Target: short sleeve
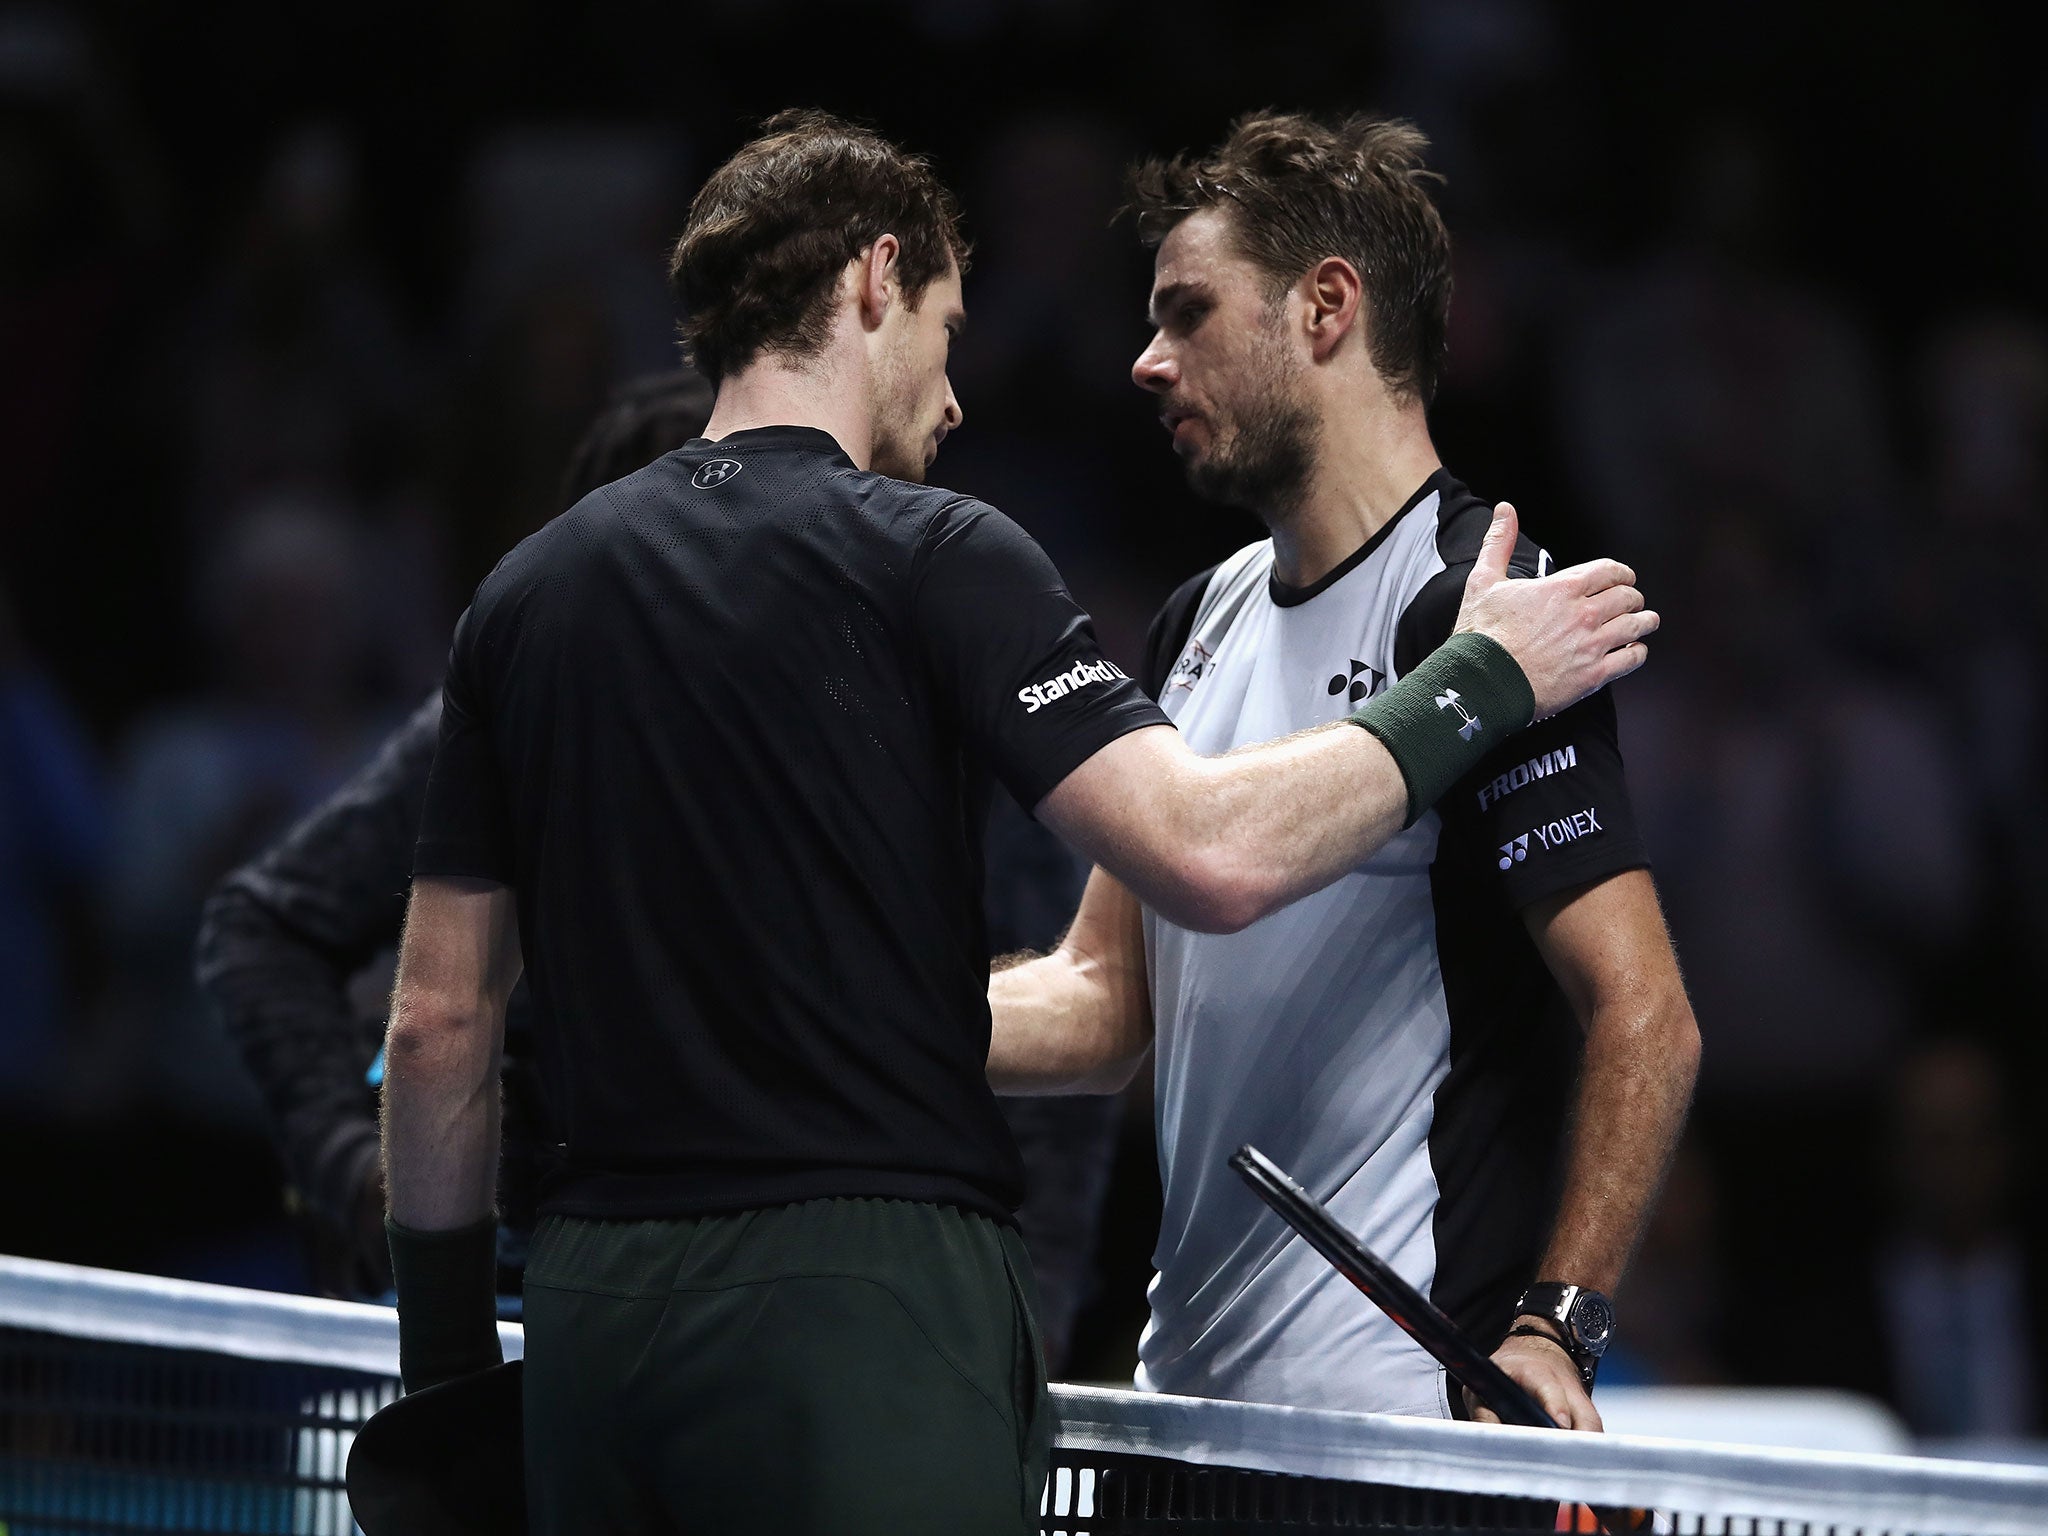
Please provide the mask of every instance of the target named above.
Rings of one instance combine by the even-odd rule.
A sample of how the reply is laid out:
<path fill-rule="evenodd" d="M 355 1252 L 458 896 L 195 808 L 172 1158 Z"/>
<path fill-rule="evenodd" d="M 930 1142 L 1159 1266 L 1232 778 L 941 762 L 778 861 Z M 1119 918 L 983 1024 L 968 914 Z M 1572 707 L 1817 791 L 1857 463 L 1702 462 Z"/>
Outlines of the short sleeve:
<path fill-rule="evenodd" d="M 1030 809 L 1087 758 L 1123 734 L 1170 722 L 1126 673 L 1103 657 L 1090 620 L 1072 598 L 1048 557 L 1016 523 L 982 503 L 962 500 L 939 512 L 921 542 L 914 577 L 915 628 L 933 678 L 971 743 L 1023 807 Z"/>
<path fill-rule="evenodd" d="M 492 740 L 484 692 L 479 685 L 475 609 L 470 609 L 458 623 L 445 679 L 438 741 L 429 779 L 414 863 L 414 876 L 470 876 L 506 884 L 513 884 L 515 864 L 508 803 L 500 765 Z"/>
<path fill-rule="evenodd" d="M 1442 827 L 1437 861 L 1469 877 L 1497 881 L 1505 902 L 1518 911 L 1565 890 L 1649 864 L 1626 783 L 1612 692 L 1604 689 L 1557 715 L 1507 739 L 1436 804 Z M 1471 562 L 1462 560 L 1430 579 L 1405 611 L 1397 635 L 1395 665 L 1402 676 L 1450 635 Z M 1541 551 L 1524 537 L 1510 563 L 1511 573 L 1526 578 L 1541 569 Z"/>
<path fill-rule="evenodd" d="M 1518 910 L 1571 888 L 1649 864 L 1625 779 L 1612 694 L 1605 690 L 1511 738 L 1447 794 L 1437 807 L 1443 826 L 1439 857 L 1466 862 L 1474 872 L 1491 870 L 1510 906 Z"/>

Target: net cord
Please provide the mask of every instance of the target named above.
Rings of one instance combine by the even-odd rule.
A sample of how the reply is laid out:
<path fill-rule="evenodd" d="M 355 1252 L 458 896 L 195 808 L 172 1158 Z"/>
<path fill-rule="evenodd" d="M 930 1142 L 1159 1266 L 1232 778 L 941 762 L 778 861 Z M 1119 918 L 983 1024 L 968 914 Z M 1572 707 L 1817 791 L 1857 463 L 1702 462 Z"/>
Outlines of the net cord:
<path fill-rule="evenodd" d="M 1676 1511 L 1691 1516 L 1795 1522 L 1868 1531 L 1973 1533 L 1977 1536 L 2044 1536 L 2048 1531 L 2048 1469 L 1901 1456 L 1767 1449 L 1637 1436 L 1572 1434 L 1563 1431 L 1237 1403 L 1076 1386 L 1054 1387 L 1060 1446 L 1077 1450 L 1148 1455 L 1265 1471 L 1421 1488 Z"/>
<path fill-rule="evenodd" d="M 398 1328 L 395 1310 L 382 1306 L 263 1292 L 227 1286 L 110 1271 L 0 1255 L 0 1326 L 111 1342 L 214 1353 L 251 1360 L 337 1367 L 391 1378 L 398 1374 Z M 523 1354 L 523 1332 L 516 1324 L 498 1324 L 507 1359 Z"/>
<path fill-rule="evenodd" d="M 2048 1469 L 1914 1457 L 1764 1449 L 1622 1435 L 1599 1435 L 1207 1400 L 1058 1384 L 1051 1389 L 1059 1445 L 1075 1452 L 1122 1452 L 1255 1470 L 1422 1488 L 1678 1511 L 1690 1516 L 1796 1522 L 1850 1529 L 1985 1536 L 2048 1536 Z M 337 1367 L 389 1378 L 397 1373 L 397 1322 L 392 1309 L 0 1256 L 0 1327 L 258 1360 Z M 523 1355 L 523 1333 L 517 1324 L 498 1325 L 507 1359 Z"/>

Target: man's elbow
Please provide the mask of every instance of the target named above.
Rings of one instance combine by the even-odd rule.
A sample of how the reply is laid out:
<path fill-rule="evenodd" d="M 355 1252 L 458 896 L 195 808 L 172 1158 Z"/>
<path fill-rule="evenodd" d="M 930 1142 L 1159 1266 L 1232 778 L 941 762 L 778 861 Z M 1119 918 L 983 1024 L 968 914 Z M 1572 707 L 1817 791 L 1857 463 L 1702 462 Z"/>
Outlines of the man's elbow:
<path fill-rule="evenodd" d="M 1225 846 L 1196 846 L 1183 852 L 1172 871 L 1172 887 L 1168 900 L 1156 904 L 1161 914 L 1180 926 L 1196 932 L 1220 935 L 1238 933 L 1267 914 L 1274 904 L 1271 881 L 1257 864 Z"/>
<path fill-rule="evenodd" d="M 1703 1042 L 1694 1013 L 1682 985 L 1675 982 L 1668 988 L 1659 988 L 1618 1003 L 1609 1010 L 1595 1009 L 1596 1022 L 1605 1012 L 1616 1027 L 1609 1037 L 1617 1048 L 1656 1068 L 1657 1074 L 1672 1084 L 1684 1084 L 1688 1096 L 1697 1076 Z"/>
<path fill-rule="evenodd" d="M 276 927 L 274 916 L 239 881 L 239 871 L 220 882 L 205 901 L 194 940 L 193 959 L 195 979 L 203 990 L 210 990 L 219 977 L 238 968 L 269 947 Z"/>
<path fill-rule="evenodd" d="M 431 1069 L 437 1064 L 462 1053 L 491 1026 L 487 1011 L 474 998 L 455 998 L 402 987 L 395 997 L 385 1041 L 385 1068 L 387 1075 L 403 1075 L 410 1067 Z"/>

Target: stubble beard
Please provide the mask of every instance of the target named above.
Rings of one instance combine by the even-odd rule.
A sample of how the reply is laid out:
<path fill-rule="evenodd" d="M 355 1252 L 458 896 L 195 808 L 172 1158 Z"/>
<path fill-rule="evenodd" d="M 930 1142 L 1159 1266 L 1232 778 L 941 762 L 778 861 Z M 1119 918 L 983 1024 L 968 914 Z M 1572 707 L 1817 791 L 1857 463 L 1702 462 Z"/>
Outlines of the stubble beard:
<path fill-rule="evenodd" d="M 870 458 L 870 470 L 894 479 L 923 484 L 928 470 L 923 450 L 925 435 L 917 428 L 919 390 L 905 356 L 900 352 L 888 359 L 883 372 L 880 399 L 882 407 L 874 422 L 874 435 Z"/>
<path fill-rule="evenodd" d="M 1237 411 L 1233 432 L 1213 445 L 1209 454 L 1185 462 L 1189 486 L 1202 498 L 1249 512 L 1271 527 L 1290 520 L 1315 467 L 1318 429 L 1316 414 L 1300 399 L 1296 379 L 1286 360 L 1270 354 L 1260 360 L 1253 388 L 1247 391 L 1249 402 Z"/>

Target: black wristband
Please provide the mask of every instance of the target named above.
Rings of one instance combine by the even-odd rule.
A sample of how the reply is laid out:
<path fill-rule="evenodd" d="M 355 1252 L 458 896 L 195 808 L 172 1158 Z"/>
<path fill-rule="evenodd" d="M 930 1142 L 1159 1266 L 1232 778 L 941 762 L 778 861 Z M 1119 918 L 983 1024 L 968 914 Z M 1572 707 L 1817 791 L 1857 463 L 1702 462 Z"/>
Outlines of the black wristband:
<path fill-rule="evenodd" d="M 1405 826 L 1412 825 L 1497 745 L 1532 722 L 1534 695 L 1520 666 L 1498 642 L 1478 633 L 1459 633 L 1449 639 L 1396 684 L 1370 700 L 1348 718 L 1381 740 L 1401 771 L 1409 792 Z"/>
<path fill-rule="evenodd" d="M 398 1299 L 401 1379 L 408 1393 L 503 1362 L 497 1331 L 495 1298 L 497 1222 L 494 1217 L 469 1227 L 443 1231 L 420 1231 L 400 1226 L 387 1216 L 385 1223 Z"/>
<path fill-rule="evenodd" d="M 1564 1353 L 1579 1375 L 1586 1390 L 1591 1392 L 1600 1361 L 1596 1358 L 1582 1358 L 1563 1337 L 1549 1327 L 1532 1323 L 1522 1323 L 1510 1328 L 1505 1338 L 1536 1337 L 1548 1341 Z"/>

